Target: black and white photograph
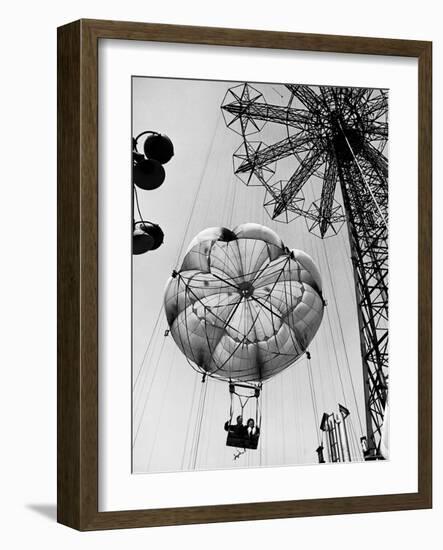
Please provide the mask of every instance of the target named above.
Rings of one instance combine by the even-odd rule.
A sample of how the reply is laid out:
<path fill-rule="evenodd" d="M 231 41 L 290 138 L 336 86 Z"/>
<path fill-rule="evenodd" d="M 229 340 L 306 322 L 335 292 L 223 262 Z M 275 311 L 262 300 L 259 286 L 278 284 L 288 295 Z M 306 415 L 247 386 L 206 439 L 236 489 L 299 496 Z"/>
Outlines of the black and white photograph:
<path fill-rule="evenodd" d="M 132 212 L 127 218 L 132 234 L 132 473 L 141 474 L 187 471 L 349 463 L 389 459 L 388 254 L 388 147 L 389 89 L 289 83 L 232 82 L 139 76 L 132 77 Z"/>

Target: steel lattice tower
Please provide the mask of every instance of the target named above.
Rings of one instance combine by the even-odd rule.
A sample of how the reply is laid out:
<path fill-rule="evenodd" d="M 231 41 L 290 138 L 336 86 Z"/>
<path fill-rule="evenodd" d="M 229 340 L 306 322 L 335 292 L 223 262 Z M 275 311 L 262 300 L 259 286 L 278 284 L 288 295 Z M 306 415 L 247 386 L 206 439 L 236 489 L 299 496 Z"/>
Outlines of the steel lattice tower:
<path fill-rule="evenodd" d="M 227 126 L 241 135 L 244 142 L 234 154 L 234 171 L 248 185 L 262 185 L 267 191 L 264 204 L 273 219 L 288 222 L 296 216 L 304 216 L 310 231 L 322 238 L 336 234 L 345 221 L 348 229 L 355 284 L 359 324 L 366 406 L 366 425 L 369 448 L 367 458 L 378 457 L 388 388 L 388 165 L 384 152 L 388 136 L 387 111 L 388 107 L 387 92 L 382 90 L 295 85 L 286 85 L 290 100 L 286 106 L 268 105 L 260 92 L 247 83 L 229 89 L 221 106 Z M 284 125 L 288 136 L 270 146 L 250 138 L 252 134 L 260 135 L 265 123 Z M 305 211 L 302 189 L 313 175 L 322 178 L 321 196 Z M 294 171 L 289 180 L 270 183 L 274 170 L 275 162 L 295 155 Z M 334 198 L 339 187 L 343 206 Z"/>

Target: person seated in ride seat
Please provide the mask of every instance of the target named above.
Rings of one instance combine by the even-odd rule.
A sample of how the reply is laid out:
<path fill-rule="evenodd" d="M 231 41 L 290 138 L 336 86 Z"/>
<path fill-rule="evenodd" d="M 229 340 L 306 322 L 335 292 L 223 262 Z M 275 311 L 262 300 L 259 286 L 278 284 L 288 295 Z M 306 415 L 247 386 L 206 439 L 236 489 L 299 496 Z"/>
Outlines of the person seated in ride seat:
<path fill-rule="evenodd" d="M 257 439 L 258 439 L 260 432 L 259 426 L 255 426 L 255 422 L 253 418 L 249 418 L 246 425 L 245 431 L 245 435 L 244 437 L 252 440 Z"/>
<path fill-rule="evenodd" d="M 243 424 L 243 419 L 242 415 L 238 415 L 236 419 L 237 424 L 230 424 L 230 420 L 226 421 L 224 427 L 225 431 L 229 431 L 227 432 L 234 435 L 234 436 L 243 438 L 245 435 L 245 427 Z"/>

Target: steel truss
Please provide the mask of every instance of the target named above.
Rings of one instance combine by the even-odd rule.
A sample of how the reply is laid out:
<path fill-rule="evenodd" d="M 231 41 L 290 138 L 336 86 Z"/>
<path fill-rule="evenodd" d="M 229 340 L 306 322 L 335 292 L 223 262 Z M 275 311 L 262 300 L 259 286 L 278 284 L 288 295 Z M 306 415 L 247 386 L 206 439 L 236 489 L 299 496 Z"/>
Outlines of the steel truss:
<path fill-rule="evenodd" d="M 380 458 L 380 442 L 388 389 L 388 163 L 384 151 L 388 136 L 387 108 L 388 100 L 385 90 L 285 85 L 290 97 L 287 106 L 268 105 L 261 92 L 247 84 L 229 89 L 221 106 L 227 126 L 241 135 L 245 153 L 237 158 L 235 173 L 245 181 L 245 175 L 250 182 L 252 175 L 267 191 L 265 205 L 272 218 L 288 222 L 298 216 L 304 216 L 310 231 L 323 238 L 336 234 L 345 220 L 348 229 L 356 292 L 366 405 L 366 428 L 369 447 L 365 458 Z M 269 146 L 251 147 L 249 135 L 260 134 L 266 122 L 286 126 L 287 137 Z M 294 173 L 287 181 L 273 184 L 262 176 L 271 164 L 292 155 L 296 158 Z M 322 179 L 321 197 L 304 210 L 302 188 L 314 175 Z M 340 187 L 344 212 L 334 197 Z"/>

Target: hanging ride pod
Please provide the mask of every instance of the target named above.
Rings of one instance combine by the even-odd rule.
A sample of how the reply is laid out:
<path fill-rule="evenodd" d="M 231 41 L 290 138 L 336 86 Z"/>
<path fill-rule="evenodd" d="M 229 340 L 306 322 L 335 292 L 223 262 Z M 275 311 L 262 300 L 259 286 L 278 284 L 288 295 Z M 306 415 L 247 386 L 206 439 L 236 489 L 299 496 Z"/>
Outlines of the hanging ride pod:
<path fill-rule="evenodd" d="M 141 229 L 134 229 L 133 234 L 133 245 L 132 250 L 134 255 L 142 254 L 152 249 L 154 244 L 154 239 L 144 231 Z"/>
<path fill-rule="evenodd" d="M 161 228 L 157 224 L 149 223 L 151 222 L 140 221 L 135 224 L 133 234 L 133 254 L 137 255 L 145 253 L 145 252 L 159 248 L 163 242 L 164 238 L 164 234 Z"/>
<path fill-rule="evenodd" d="M 153 158 L 144 159 L 136 163 L 133 168 L 133 183 L 143 190 L 154 190 L 161 186 L 165 179 L 165 171 L 161 163 Z"/>
<path fill-rule="evenodd" d="M 148 159 L 154 159 L 162 164 L 167 163 L 171 159 L 174 154 L 174 150 L 172 142 L 169 137 L 163 134 L 150 134 L 146 139 L 144 145 L 144 153 Z"/>

